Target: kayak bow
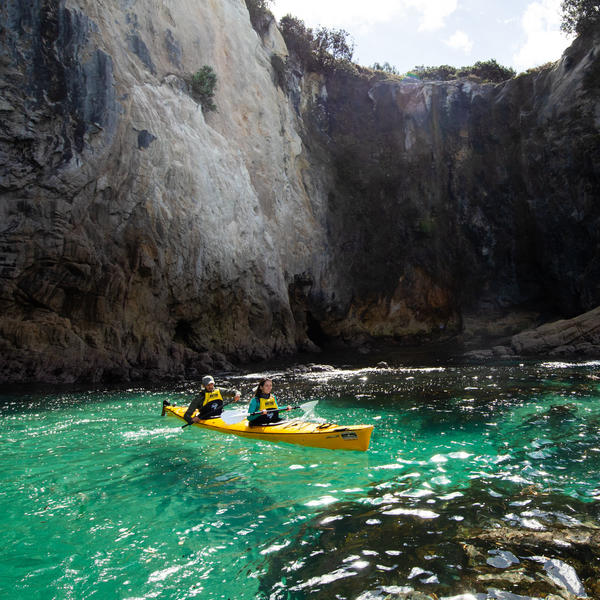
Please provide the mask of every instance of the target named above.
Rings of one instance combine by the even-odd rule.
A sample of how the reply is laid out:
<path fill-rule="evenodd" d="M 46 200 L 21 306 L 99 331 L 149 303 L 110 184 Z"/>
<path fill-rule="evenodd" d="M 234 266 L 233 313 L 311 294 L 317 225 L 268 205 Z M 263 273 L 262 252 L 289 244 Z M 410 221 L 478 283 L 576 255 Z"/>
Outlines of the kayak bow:
<path fill-rule="evenodd" d="M 245 438 L 256 439 L 272 442 L 283 442 L 312 447 L 339 450 L 367 451 L 373 427 L 372 425 L 359 425 L 341 426 L 329 423 L 320 424 L 297 420 L 283 421 L 279 424 L 264 426 L 250 426 L 246 419 L 234 424 L 227 424 L 220 418 L 214 418 L 200 421 L 192 425 L 221 433 L 234 435 Z M 175 416 L 183 420 L 187 407 L 164 405 L 163 410 L 169 415 Z"/>

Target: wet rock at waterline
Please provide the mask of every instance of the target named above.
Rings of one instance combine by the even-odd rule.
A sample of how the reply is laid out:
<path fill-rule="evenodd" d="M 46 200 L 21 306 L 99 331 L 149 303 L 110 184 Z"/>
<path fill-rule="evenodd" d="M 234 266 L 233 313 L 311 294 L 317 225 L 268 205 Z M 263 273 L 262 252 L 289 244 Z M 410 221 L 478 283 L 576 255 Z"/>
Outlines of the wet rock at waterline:
<path fill-rule="evenodd" d="M 274 56 L 284 62 L 289 52 L 273 22 L 261 37 L 252 28 L 244 2 L 199 3 L 186 0 L 161 7 L 149 2 L 99 4 L 90 0 L 29 3 L 6 0 L 0 9 L 0 130 L 0 381 L 61 381 L 193 377 L 221 366 L 335 344 L 369 353 L 379 340 L 425 344 L 462 333 L 475 338 L 485 331 L 511 336 L 552 316 L 571 317 L 600 305 L 598 246 L 600 209 L 591 199 L 598 196 L 598 38 L 578 39 L 557 64 L 495 86 L 470 82 L 408 83 L 354 68 L 313 74 L 293 68 L 283 85 L 274 70 Z M 189 78 L 206 64 L 217 74 L 216 111 L 204 111 L 190 93 Z"/>
<path fill-rule="evenodd" d="M 598 356 L 600 347 L 600 308 L 595 309 L 572 319 L 555 322 L 545 325 L 533 330 L 524 332 L 513 337 L 511 341 L 511 346 L 515 352 L 524 355 L 539 355 L 546 353 L 552 357 L 569 356 L 575 355 L 582 356 L 590 355 Z"/>

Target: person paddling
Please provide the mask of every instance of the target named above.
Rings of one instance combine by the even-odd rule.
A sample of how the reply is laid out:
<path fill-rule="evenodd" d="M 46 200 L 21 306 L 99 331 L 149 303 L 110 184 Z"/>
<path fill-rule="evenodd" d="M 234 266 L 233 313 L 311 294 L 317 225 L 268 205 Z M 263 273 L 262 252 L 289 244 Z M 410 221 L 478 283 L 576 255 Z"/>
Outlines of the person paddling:
<path fill-rule="evenodd" d="M 193 399 L 185 413 L 184 418 L 189 424 L 208 419 L 219 417 L 223 409 L 223 398 L 233 398 L 235 403 L 239 401 L 241 395 L 240 391 L 236 390 L 223 389 L 215 388 L 215 382 L 212 376 L 208 375 L 202 378 L 203 391 Z M 199 414 L 193 417 L 192 416 L 198 408 Z"/>
<path fill-rule="evenodd" d="M 272 380 L 267 378 L 262 378 L 256 389 L 255 394 L 249 405 L 249 411 L 248 422 L 250 426 L 262 426 L 272 424 L 279 421 L 279 412 L 276 397 L 271 393 L 273 385 Z M 262 414 L 252 415 L 255 412 L 259 412 Z M 284 410 L 290 410 L 289 406 Z"/>

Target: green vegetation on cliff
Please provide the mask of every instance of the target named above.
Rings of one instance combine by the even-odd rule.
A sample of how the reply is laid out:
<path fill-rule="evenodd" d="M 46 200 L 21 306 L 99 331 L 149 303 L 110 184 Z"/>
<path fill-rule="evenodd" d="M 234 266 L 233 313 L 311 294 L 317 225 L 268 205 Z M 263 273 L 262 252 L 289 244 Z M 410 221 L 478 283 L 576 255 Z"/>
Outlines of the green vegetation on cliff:
<path fill-rule="evenodd" d="M 392 65 L 386 61 L 382 64 L 376 61 L 370 68 L 373 70 L 380 71 L 394 75 L 401 75 L 400 71 L 393 65 Z"/>
<path fill-rule="evenodd" d="M 561 29 L 568 33 L 574 33 L 581 34 L 600 29 L 600 0 L 563 0 L 561 5 L 562 13 L 562 19 Z"/>
<path fill-rule="evenodd" d="M 281 18 L 279 27 L 288 48 L 307 70 L 315 70 L 336 68 L 348 65 L 352 62 L 354 47 L 348 32 L 342 29 L 329 29 L 322 27 L 314 31 L 306 26 L 301 19 L 288 14 Z M 482 83 L 498 83 L 515 77 L 516 73 L 514 69 L 500 65 L 494 58 L 486 61 L 479 61 L 470 66 L 455 67 L 448 65 L 434 66 L 416 66 L 410 76 L 426 81 L 447 81 L 459 79 L 468 79 Z M 391 75 L 402 76 L 399 70 L 388 62 L 381 63 L 375 62 L 369 69 Z M 246 0 L 254 2 L 259 0 Z"/>
<path fill-rule="evenodd" d="M 191 87 L 192 97 L 201 104 L 203 110 L 206 111 L 216 110 L 216 106 L 213 101 L 217 80 L 217 76 L 212 67 L 205 65 L 193 75 L 191 79 Z"/>
<path fill-rule="evenodd" d="M 497 63 L 496 59 L 491 59 L 487 61 L 478 61 L 474 65 L 462 67 L 455 67 L 450 65 L 430 66 L 417 66 L 410 72 L 406 74 L 402 75 L 396 67 L 387 62 L 381 63 L 376 62 L 369 69 L 379 71 L 391 75 L 396 75 L 403 78 L 418 79 L 425 81 L 449 81 L 461 79 L 467 79 L 481 83 L 498 83 L 515 77 L 516 73 L 512 68 L 506 67 Z"/>
<path fill-rule="evenodd" d="M 249 13 L 251 23 L 256 32 L 262 35 L 267 32 L 270 22 L 275 18 L 269 9 L 272 0 L 244 0 Z"/>
<path fill-rule="evenodd" d="M 415 66 L 414 71 L 421 79 L 431 81 L 446 81 L 464 78 L 472 79 L 481 82 L 487 82 L 498 83 L 513 78 L 516 74 L 514 69 L 500 65 L 494 58 L 486 61 L 479 61 L 471 66 L 457 68 L 449 65 L 443 65 L 436 67 Z"/>
<path fill-rule="evenodd" d="M 289 50 L 293 53 L 307 69 L 312 70 L 334 68 L 339 64 L 352 61 L 354 46 L 348 32 L 342 29 L 328 29 L 322 26 L 316 30 L 307 27 L 302 20 L 288 14 L 281 18 L 279 27 Z"/>

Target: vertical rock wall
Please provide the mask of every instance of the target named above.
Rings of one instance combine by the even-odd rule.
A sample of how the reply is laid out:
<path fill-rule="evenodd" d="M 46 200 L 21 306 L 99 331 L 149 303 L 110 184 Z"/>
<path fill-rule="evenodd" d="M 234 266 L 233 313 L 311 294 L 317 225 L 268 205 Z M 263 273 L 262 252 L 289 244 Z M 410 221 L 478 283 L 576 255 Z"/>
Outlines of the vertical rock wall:
<path fill-rule="evenodd" d="M 464 81 L 427 83 L 389 79 L 365 70 L 341 70 L 328 77 L 326 98 L 311 107 L 304 121 L 310 125 L 313 148 L 317 143 L 329 153 L 336 179 L 328 200 L 328 230 L 334 262 L 345 261 L 345 279 L 337 288 L 337 310 L 321 314 L 321 326 L 330 333 L 345 335 L 376 334 L 404 339 L 414 334 L 422 338 L 464 330 L 509 334 L 549 316 L 574 316 L 600 304 L 600 204 L 600 39 L 591 37 L 578 39 L 556 65 L 495 85 Z"/>
<path fill-rule="evenodd" d="M 70 381 L 194 375 L 238 359 L 263 358 L 333 340 L 356 345 L 377 338 L 423 341 L 460 333 L 469 317 L 481 320 L 524 307 L 569 316 L 599 303 L 599 175 L 598 40 L 580 40 L 555 67 L 494 86 L 462 82 L 410 84 L 347 69 L 319 75 L 288 66 L 281 70 L 288 52 L 273 22 L 261 38 L 251 27 L 244 0 L 36 0 L 28 3 L 6 0 L 0 8 L 0 381 Z M 189 79 L 205 64 L 217 72 L 216 111 L 205 113 L 189 93 Z"/>
<path fill-rule="evenodd" d="M 295 118 L 281 90 L 274 83 L 270 55 L 286 51 L 275 27 L 263 44 L 251 26 L 242 0 L 202 2 L 84 1 L 22 3 L 10 0 L 2 6 L 2 170 L 0 184 L 2 225 L 0 233 L 2 379 L 7 380 L 65 380 L 193 373 L 224 363 L 224 353 L 233 358 L 266 357 L 276 352 L 291 351 L 306 340 L 296 329 L 288 298 L 287 277 L 323 263 L 323 241 L 318 190 L 311 189 Z M 205 64 L 217 72 L 216 111 L 207 113 L 188 95 L 186 80 Z"/>

